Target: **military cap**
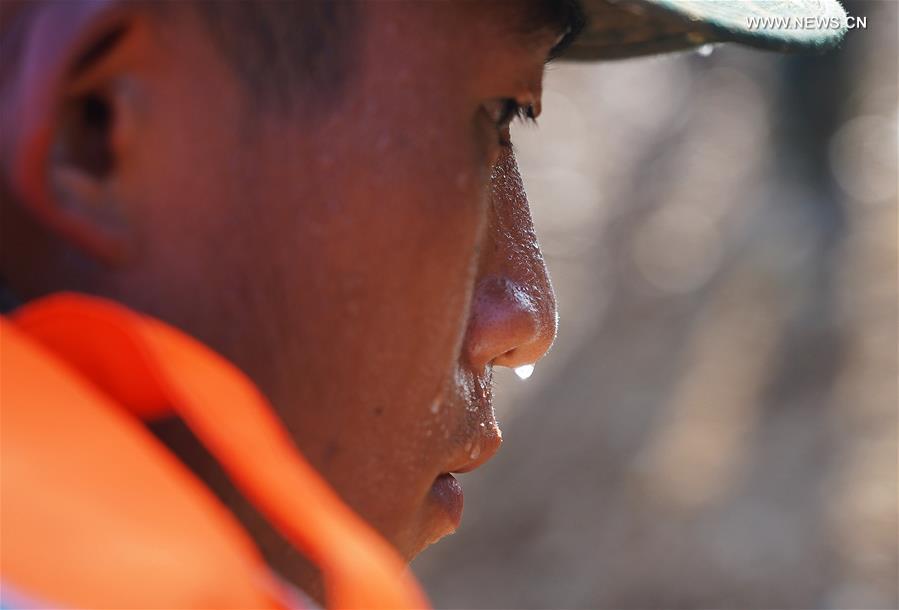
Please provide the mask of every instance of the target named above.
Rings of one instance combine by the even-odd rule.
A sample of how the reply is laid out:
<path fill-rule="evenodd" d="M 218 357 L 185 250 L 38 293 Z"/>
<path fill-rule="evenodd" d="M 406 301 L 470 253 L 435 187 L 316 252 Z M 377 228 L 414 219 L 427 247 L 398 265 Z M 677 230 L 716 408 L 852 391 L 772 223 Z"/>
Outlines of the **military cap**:
<path fill-rule="evenodd" d="M 686 49 L 719 42 L 736 42 L 763 49 L 785 52 L 824 52 L 839 44 L 848 27 L 847 15 L 838 0 L 581 0 L 587 19 L 583 32 L 563 54 L 565 59 L 580 60 L 614 59 Z"/>

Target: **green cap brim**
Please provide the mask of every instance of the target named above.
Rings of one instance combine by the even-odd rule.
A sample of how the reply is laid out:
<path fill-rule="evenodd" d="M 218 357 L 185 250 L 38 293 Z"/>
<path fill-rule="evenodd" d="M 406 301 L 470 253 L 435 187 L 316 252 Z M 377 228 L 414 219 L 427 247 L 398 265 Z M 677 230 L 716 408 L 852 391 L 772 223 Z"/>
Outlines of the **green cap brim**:
<path fill-rule="evenodd" d="M 615 59 L 687 49 L 711 43 L 735 42 L 762 49 L 782 52 L 821 53 L 836 47 L 844 37 L 848 24 L 847 15 L 838 0 L 581 0 L 588 21 L 579 37 L 561 55 L 561 59 L 580 60 Z"/>

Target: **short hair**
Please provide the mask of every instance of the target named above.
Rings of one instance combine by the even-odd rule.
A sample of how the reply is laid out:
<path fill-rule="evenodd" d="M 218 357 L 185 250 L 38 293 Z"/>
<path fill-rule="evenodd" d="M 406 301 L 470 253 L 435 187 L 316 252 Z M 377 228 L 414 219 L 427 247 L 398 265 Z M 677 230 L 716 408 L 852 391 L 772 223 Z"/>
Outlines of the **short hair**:
<path fill-rule="evenodd" d="M 324 101 L 327 108 L 339 97 L 357 56 L 358 26 L 358 6 L 349 0 L 195 0 L 191 4 L 207 26 L 213 40 L 225 55 L 227 62 L 257 101 L 272 102 L 285 109 L 302 97 L 305 110 L 313 109 Z"/>
<path fill-rule="evenodd" d="M 331 106 L 348 78 L 355 60 L 358 22 L 358 6 L 347 0 L 192 0 L 178 3 L 148 2 L 149 9 L 170 12 L 170 18 L 179 18 L 175 10 L 187 7 L 193 10 L 206 26 L 213 42 L 220 50 L 254 102 L 274 104 L 285 110 L 306 94 L 304 110 Z M 23 41 L 33 16 L 43 3 L 32 0 L 0 0 L 0 47 L 4 59 L 0 64 L 0 91 L 4 88 L 19 68 Z"/>
<path fill-rule="evenodd" d="M 1 0 L 0 5 L 0 55 L 3 59 L 0 63 L 0 93 L 8 85 L 17 70 L 21 55 L 24 36 L 30 15 L 37 3 L 31 3 L 26 0 Z"/>

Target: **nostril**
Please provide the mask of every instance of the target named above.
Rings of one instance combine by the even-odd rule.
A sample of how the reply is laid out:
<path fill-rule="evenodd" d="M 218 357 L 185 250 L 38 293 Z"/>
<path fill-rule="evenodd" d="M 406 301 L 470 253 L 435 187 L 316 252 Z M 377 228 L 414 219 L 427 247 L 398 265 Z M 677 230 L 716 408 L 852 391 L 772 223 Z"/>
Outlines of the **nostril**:
<path fill-rule="evenodd" d="M 498 356 L 491 361 L 496 366 L 502 366 L 512 368 L 517 368 L 520 366 L 527 366 L 527 364 L 520 365 L 515 363 L 520 361 L 521 359 L 518 355 L 520 351 L 517 347 L 508 351 Z"/>
<path fill-rule="evenodd" d="M 535 333 L 530 340 L 525 343 L 520 347 L 509 351 L 499 356 L 492 361 L 493 366 L 498 366 L 515 369 L 515 370 L 522 369 L 522 374 L 529 376 L 532 371 L 527 371 L 524 367 L 534 367 L 534 362 L 540 358 L 546 350 L 540 349 L 535 349 L 540 337 L 540 333 Z"/>
<path fill-rule="evenodd" d="M 543 355 L 555 335 L 554 312 L 554 302 L 543 303 L 539 295 L 531 294 L 521 286 L 506 278 L 493 277 L 481 281 L 476 288 L 465 345 L 467 357 L 473 367 L 480 368 L 492 363 L 499 366 L 515 367 L 533 363 Z M 552 318 L 548 328 L 546 318 Z"/>

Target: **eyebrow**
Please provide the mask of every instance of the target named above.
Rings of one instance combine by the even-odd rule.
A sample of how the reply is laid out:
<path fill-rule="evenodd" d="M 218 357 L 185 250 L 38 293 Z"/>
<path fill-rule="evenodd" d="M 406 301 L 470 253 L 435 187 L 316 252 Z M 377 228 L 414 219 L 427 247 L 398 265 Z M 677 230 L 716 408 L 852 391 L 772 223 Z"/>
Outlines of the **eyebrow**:
<path fill-rule="evenodd" d="M 556 57 L 575 40 L 584 28 L 587 20 L 585 12 L 580 0 L 532 0 L 519 28 L 521 34 L 527 35 L 542 31 L 550 31 L 558 34 L 560 38 L 550 51 L 548 57 L 548 62 Z"/>

